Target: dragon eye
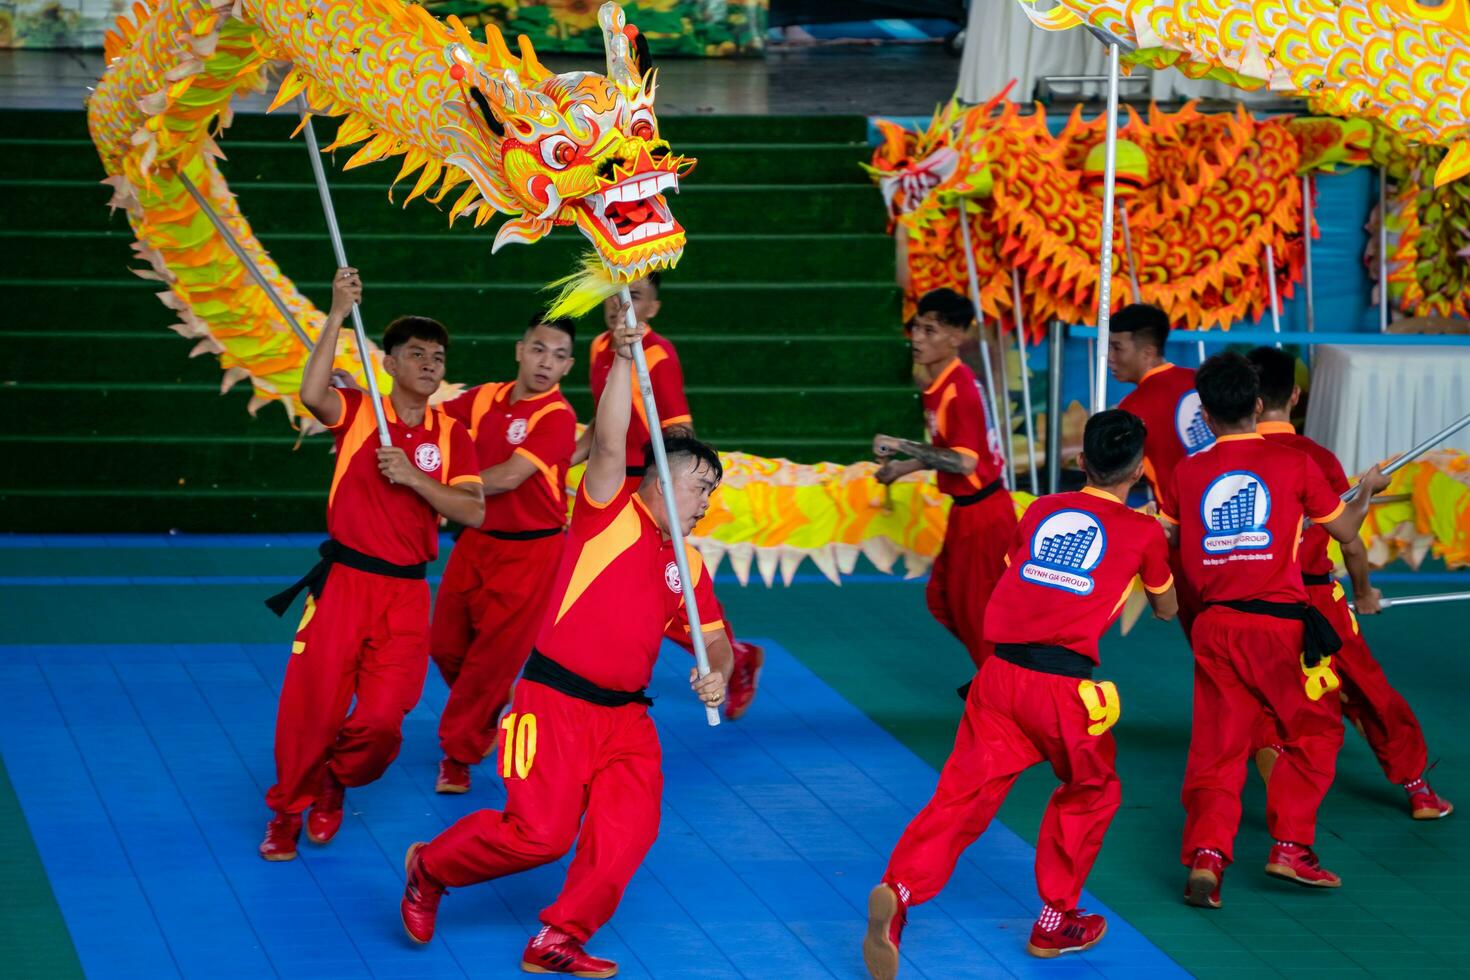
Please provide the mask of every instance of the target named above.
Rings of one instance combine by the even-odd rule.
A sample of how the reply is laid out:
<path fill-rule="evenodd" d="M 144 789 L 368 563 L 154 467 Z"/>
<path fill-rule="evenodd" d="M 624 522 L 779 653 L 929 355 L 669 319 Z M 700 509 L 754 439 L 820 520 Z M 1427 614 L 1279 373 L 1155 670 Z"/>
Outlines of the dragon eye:
<path fill-rule="evenodd" d="M 644 109 L 635 113 L 629 128 L 629 134 L 634 138 L 646 141 L 650 141 L 656 138 L 656 131 L 651 113 Z"/>
<path fill-rule="evenodd" d="M 578 153 L 578 145 L 565 136 L 553 135 L 542 141 L 540 148 L 542 159 L 547 166 L 557 170 L 563 170 L 574 161 Z"/>

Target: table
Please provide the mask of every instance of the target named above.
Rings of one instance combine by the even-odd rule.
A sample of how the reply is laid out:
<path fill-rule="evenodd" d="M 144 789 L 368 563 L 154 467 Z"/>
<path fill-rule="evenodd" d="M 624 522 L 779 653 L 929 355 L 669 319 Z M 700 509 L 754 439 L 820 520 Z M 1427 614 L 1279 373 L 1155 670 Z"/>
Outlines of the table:
<path fill-rule="evenodd" d="M 1349 345 L 1326 345 L 1313 348 L 1311 395 L 1304 434 L 1335 452 L 1350 477 L 1395 453 L 1401 452 L 1470 412 L 1470 346 L 1423 346 L 1401 347 Z M 1449 439 L 1445 446 L 1470 453 L 1470 428 Z"/>

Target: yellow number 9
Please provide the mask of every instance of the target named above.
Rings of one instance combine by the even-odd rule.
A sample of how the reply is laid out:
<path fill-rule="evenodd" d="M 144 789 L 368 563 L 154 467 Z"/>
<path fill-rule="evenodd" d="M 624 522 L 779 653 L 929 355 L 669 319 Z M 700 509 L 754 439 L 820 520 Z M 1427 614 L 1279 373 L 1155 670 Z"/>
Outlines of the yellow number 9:
<path fill-rule="evenodd" d="M 513 772 L 519 779 L 526 779 L 532 767 L 537 749 L 537 724 L 535 715 L 530 713 L 521 714 L 509 713 L 502 719 L 500 727 L 505 734 L 501 748 L 501 765 L 503 778 L 511 778 Z"/>
<path fill-rule="evenodd" d="M 1079 683 L 1078 692 L 1092 723 L 1087 727 L 1088 734 L 1096 736 L 1108 731 L 1119 719 L 1121 712 L 1121 705 L 1116 686 L 1110 680 L 1099 683 L 1084 679 Z"/>
<path fill-rule="evenodd" d="M 1316 667 L 1307 667 L 1305 663 L 1305 653 L 1301 658 L 1305 693 L 1311 701 L 1318 701 L 1327 694 L 1339 690 L 1340 680 L 1331 667 L 1332 657 L 1323 657 Z"/>

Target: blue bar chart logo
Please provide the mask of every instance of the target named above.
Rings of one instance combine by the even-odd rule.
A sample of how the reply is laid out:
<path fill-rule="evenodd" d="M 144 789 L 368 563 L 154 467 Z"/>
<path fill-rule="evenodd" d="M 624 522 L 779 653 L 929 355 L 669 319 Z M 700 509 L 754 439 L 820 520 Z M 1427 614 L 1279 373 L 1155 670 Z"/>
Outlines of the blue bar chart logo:
<path fill-rule="evenodd" d="M 1203 549 L 1209 555 L 1220 555 L 1232 552 L 1261 550 L 1270 546 L 1272 538 L 1266 527 L 1270 512 L 1270 496 L 1266 485 L 1256 474 L 1246 471 L 1230 471 L 1216 478 L 1205 491 L 1201 504 L 1201 519 L 1204 526 Z"/>
<path fill-rule="evenodd" d="M 1067 509 L 1051 514 L 1039 524 L 1032 536 L 1029 544 L 1030 558 L 1021 565 L 1019 572 L 1022 580 L 1080 595 L 1088 595 L 1094 590 L 1094 581 L 1090 574 L 1101 561 L 1106 545 L 1105 532 L 1095 516 L 1083 510 Z"/>
<path fill-rule="evenodd" d="M 1176 432 L 1187 455 L 1193 455 L 1212 446 L 1216 437 L 1205 421 L 1201 409 L 1201 403 L 1197 391 L 1191 389 L 1182 396 L 1176 406 L 1175 415 Z"/>

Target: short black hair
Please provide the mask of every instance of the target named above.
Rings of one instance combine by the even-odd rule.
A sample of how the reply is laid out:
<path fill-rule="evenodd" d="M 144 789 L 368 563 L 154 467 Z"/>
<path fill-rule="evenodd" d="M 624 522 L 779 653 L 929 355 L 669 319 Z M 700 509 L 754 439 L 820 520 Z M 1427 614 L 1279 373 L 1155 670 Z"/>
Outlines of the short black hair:
<path fill-rule="evenodd" d="M 383 336 L 382 349 L 385 355 L 392 356 L 397 348 L 412 339 L 417 339 L 437 343 L 447 351 L 449 344 L 448 330 L 439 321 L 423 316 L 409 315 L 399 317 L 391 322 L 386 329 Z"/>
<path fill-rule="evenodd" d="M 1256 401 L 1260 395 L 1260 384 L 1255 371 L 1250 362 L 1239 353 L 1228 351 L 1211 356 L 1203 363 L 1196 374 L 1196 389 L 1203 407 L 1212 419 L 1227 424 L 1235 424 L 1249 419 L 1254 414 Z"/>
<path fill-rule="evenodd" d="M 672 466 L 677 458 L 691 458 L 697 468 L 699 463 L 707 464 L 714 473 L 716 485 L 723 479 L 723 467 L 717 452 L 713 447 L 693 437 L 687 436 L 666 436 L 663 440 L 666 456 Z M 644 465 L 646 474 L 651 475 L 655 473 L 656 462 L 651 442 L 644 445 Z"/>
<path fill-rule="evenodd" d="M 1170 322 L 1166 313 L 1159 307 L 1149 304 L 1134 303 L 1126 306 L 1110 319 L 1110 333 L 1131 333 L 1135 335 L 1135 343 L 1141 342 L 1153 345 L 1162 356 L 1171 328 Z"/>
<path fill-rule="evenodd" d="M 574 342 L 576 338 L 575 321 L 570 317 L 547 318 L 544 311 L 534 314 L 530 319 L 527 329 L 529 332 L 539 326 L 543 326 L 562 331 Z"/>
<path fill-rule="evenodd" d="M 1146 430 L 1143 421 L 1131 413 L 1120 409 L 1108 409 L 1092 416 L 1087 421 L 1084 432 L 1083 453 L 1086 472 L 1090 482 L 1102 486 L 1114 485 L 1126 479 L 1138 464 L 1144 453 Z"/>
<path fill-rule="evenodd" d="M 925 293 L 918 301 L 915 317 L 933 313 L 943 324 L 960 329 L 967 329 L 975 317 L 974 307 L 970 300 L 954 290 L 946 288 L 938 288 Z"/>
<path fill-rule="evenodd" d="M 1289 407 L 1292 394 L 1296 386 L 1296 358 L 1282 350 L 1272 346 L 1261 346 L 1250 351 L 1246 357 L 1256 373 L 1259 385 L 1259 393 L 1265 409 L 1279 411 Z"/>

